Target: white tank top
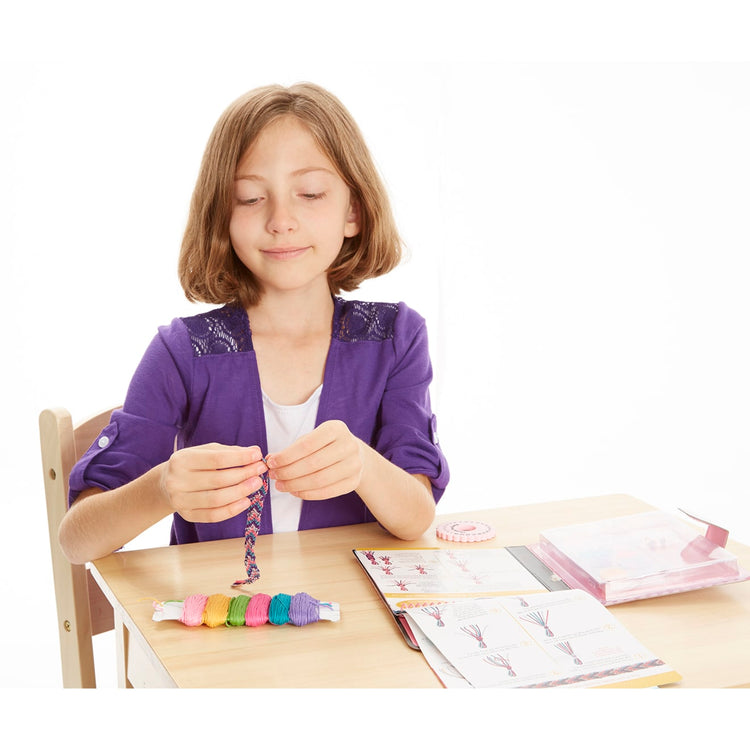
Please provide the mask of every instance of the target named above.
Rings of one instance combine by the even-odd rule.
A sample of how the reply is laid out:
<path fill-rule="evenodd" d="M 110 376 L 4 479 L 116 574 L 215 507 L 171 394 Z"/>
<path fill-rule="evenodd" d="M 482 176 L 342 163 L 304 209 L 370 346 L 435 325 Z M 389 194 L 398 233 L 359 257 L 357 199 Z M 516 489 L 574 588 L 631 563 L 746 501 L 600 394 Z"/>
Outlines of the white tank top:
<path fill-rule="evenodd" d="M 274 402 L 263 392 L 264 414 L 269 453 L 276 453 L 286 448 L 303 435 L 314 430 L 322 388 L 322 383 L 302 405 L 282 405 Z M 274 533 L 298 530 L 303 500 L 286 492 L 279 492 L 272 486 L 272 520 Z"/>

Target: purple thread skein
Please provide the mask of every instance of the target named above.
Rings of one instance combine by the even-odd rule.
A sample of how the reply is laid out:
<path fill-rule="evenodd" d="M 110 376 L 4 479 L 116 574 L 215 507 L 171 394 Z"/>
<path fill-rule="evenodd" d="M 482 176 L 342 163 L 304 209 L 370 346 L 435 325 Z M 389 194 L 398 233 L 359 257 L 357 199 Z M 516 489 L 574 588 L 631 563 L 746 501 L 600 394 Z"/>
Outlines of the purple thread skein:
<path fill-rule="evenodd" d="M 292 624 L 296 626 L 302 626 L 319 620 L 319 601 L 306 593 L 301 592 L 294 595 L 291 599 L 289 610 L 289 619 Z"/>

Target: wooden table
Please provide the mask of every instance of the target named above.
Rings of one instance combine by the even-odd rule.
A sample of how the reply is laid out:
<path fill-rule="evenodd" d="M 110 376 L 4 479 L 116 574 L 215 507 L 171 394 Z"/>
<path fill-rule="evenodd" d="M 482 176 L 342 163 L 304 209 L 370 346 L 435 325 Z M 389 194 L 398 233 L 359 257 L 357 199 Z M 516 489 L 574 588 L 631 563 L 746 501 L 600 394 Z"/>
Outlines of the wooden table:
<path fill-rule="evenodd" d="M 247 591 L 292 594 L 303 590 L 321 600 L 340 602 L 342 617 L 338 623 L 320 622 L 299 628 L 290 625 L 253 628 L 188 628 L 176 622 L 152 622 L 153 600 L 182 599 L 193 593 L 237 595 L 230 582 L 243 576 L 243 539 L 115 553 L 92 563 L 92 572 L 115 610 L 118 633 L 118 673 L 120 685 L 176 687 L 365 687 L 436 688 L 442 686 L 420 653 L 409 648 L 350 550 L 357 547 L 461 546 L 437 540 L 432 527 L 419 541 L 405 543 L 395 539 L 375 523 L 258 537 L 256 552 L 262 578 Z M 615 606 L 610 610 L 648 648 L 684 676 L 680 687 L 750 687 L 750 581 Z M 540 529 L 651 510 L 651 506 L 626 495 L 613 495 L 441 516 L 437 521 L 465 519 L 487 521 L 497 528 L 497 538 L 476 546 L 503 546 L 535 543 Z M 740 557 L 742 566 L 750 569 L 750 548 L 730 541 L 728 548 Z"/>

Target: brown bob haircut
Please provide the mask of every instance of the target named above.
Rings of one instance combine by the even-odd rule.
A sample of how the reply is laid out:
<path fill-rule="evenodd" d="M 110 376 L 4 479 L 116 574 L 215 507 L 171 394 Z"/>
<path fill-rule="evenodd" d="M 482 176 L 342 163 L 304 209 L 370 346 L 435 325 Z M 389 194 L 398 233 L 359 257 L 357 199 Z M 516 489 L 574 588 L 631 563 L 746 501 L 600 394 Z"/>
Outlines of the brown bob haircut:
<path fill-rule="evenodd" d="M 248 308 L 259 302 L 262 291 L 256 279 L 237 257 L 231 244 L 229 227 L 234 201 L 234 178 L 239 161 L 264 128 L 279 118 L 293 114 L 308 128 L 318 146 L 337 169 L 359 207 L 360 231 L 356 236 L 345 239 L 338 256 L 328 271 L 328 283 L 332 294 L 356 289 L 362 281 L 387 273 L 401 260 L 401 244 L 384 186 L 358 127 L 341 102 L 325 89 L 311 83 L 300 83 L 287 88 L 275 85 L 252 90 L 231 104 L 217 122 L 207 144 L 192 198 L 178 265 L 179 278 L 188 300 L 217 304 L 238 304 Z"/>

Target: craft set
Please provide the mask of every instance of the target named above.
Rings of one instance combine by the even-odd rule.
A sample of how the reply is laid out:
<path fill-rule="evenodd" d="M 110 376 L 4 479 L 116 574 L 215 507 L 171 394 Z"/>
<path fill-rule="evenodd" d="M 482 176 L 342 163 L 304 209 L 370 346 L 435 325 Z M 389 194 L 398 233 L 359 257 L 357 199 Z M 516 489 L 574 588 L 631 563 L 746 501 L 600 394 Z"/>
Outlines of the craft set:
<path fill-rule="evenodd" d="M 445 548 L 403 549 L 358 549 L 352 551 L 391 613 L 409 645 L 422 653 L 445 687 L 536 687 L 653 686 L 681 680 L 681 676 L 650 652 L 609 613 L 603 604 L 747 578 L 711 526 L 705 538 L 676 525 L 663 514 L 647 514 L 544 532 L 538 545 L 527 547 L 484 547 L 470 543 L 491 540 L 496 534 L 490 525 L 474 521 L 441 523 L 436 530 L 437 539 L 462 544 Z M 302 592 L 295 594 L 188 595 L 184 600 L 155 603 L 154 621 L 177 621 L 188 627 L 258 627 L 266 624 L 303 626 L 320 620 L 339 621 L 340 607 Z M 254 549 L 268 486 L 267 472 L 248 509 L 244 541 L 246 578 L 234 581 L 233 587 L 256 582 L 260 577 Z M 667 578 L 676 569 L 678 578 Z"/>
<path fill-rule="evenodd" d="M 154 603 L 153 621 L 174 620 L 191 627 L 205 625 L 212 628 L 224 625 L 257 627 L 265 624 L 282 625 L 290 623 L 298 627 L 323 620 L 336 622 L 340 619 L 340 608 L 337 602 L 321 602 L 303 591 L 292 595 L 281 593 L 274 596 L 259 592 L 251 595 L 242 594 L 232 597 L 222 594 L 205 595 L 199 594 L 187 596 L 185 600 L 171 600 Z M 234 581 L 233 587 L 256 582 L 261 577 L 254 550 L 259 529 L 264 500 L 268 491 L 268 472 L 262 476 L 263 485 L 252 497 L 247 513 L 244 544 L 244 560 L 247 578 Z"/>

